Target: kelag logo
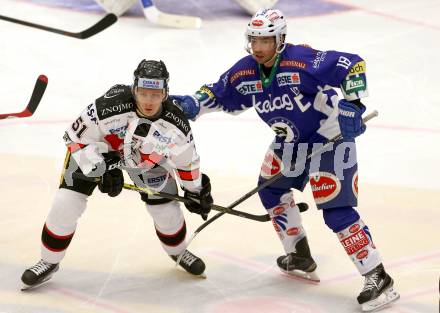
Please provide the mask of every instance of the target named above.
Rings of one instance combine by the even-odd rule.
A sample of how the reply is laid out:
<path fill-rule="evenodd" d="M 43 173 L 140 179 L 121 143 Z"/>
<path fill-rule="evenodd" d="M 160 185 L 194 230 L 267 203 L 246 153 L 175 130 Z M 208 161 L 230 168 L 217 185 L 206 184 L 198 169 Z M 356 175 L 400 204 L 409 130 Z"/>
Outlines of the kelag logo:
<path fill-rule="evenodd" d="M 241 82 L 238 86 L 237 84 L 236 88 L 241 94 L 245 95 L 257 93 L 262 93 L 263 91 L 261 79 L 257 81 L 253 81 Z"/>
<path fill-rule="evenodd" d="M 289 110 L 287 111 L 291 111 L 294 109 L 294 105 L 288 94 L 284 94 L 280 97 L 276 97 L 272 99 L 271 100 L 267 99 L 263 101 L 256 101 L 256 97 L 254 94 L 252 97 L 253 102 L 252 103 L 253 106 L 259 114 L 267 113 L 282 109 Z"/>

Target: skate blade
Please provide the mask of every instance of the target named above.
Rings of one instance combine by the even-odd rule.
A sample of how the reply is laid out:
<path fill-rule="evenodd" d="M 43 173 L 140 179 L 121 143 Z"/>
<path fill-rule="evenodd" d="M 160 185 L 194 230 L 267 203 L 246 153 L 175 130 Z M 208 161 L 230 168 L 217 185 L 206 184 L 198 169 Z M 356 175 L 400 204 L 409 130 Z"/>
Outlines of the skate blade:
<path fill-rule="evenodd" d="M 52 276 L 48 277 L 44 280 L 37 284 L 31 286 L 24 284 L 23 283 L 23 288 L 22 286 L 21 291 L 29 291 L 38 287 L 45 284 L 48 280 L 49 281 Z"/>
<path fill-rule="evenodd" d="M 290 276 L 296 277 L 301 279 L 305 279 L 305 280 L 314 282 L 318 283 L 320 282 L 320 278 L 319 277 L 316 273 L 316 271 L 309 272 L 299 271 L 301 270 L 286 271 L 282 270 L 284 273 Z"/>
<path fill-rule="evenodd" d="M 362 304 L 362 311 L 365 312 L 373 312 L 379 310 L 385 306 L 386 306 L 399 299 L 400 297 L 399 293 L 396 292 L 393 287 L 390 287 L 390 288 L 384 291 L 379 297 L 375 299 Z"/>
<path fill-rule="evenodd" d="M 200 274 L 196 275 L 197 274 L 193 274 L 189 272 L 182 268 L 182 270 L 183 270 L 190 275 L 196 278 L 206 279 L 207 277 L 206 273 L 204 272 Z"/>

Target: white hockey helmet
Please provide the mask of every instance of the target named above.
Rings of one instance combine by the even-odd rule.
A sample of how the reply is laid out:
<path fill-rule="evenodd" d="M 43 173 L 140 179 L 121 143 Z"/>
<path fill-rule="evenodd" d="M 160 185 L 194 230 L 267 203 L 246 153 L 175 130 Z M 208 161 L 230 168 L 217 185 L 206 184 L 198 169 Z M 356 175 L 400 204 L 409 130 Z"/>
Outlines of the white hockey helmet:
<path fill-rule="evenodd" d="M 247 42 L 246 46 L 246 50 L 251 54 L 250 43 L 250 37 L 270 37 L 274 36 L 276 40 L 277 53 L 281 53 L 284 49 L 285 46 L 283 41 L 284 37 L 287 33 L 287 24 L 283 14 L 280 10 L 274 9 L 259 9 L 256 13 L 251 19 L 248 25 L 245 33 Z"/>

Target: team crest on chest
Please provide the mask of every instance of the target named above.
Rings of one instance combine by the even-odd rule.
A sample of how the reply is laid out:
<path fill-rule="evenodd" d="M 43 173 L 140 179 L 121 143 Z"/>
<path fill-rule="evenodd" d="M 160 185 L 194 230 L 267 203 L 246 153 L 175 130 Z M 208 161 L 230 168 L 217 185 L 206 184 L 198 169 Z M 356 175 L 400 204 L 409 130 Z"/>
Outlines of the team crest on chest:
<path fill-rule="evenodd" d="M 270 119 L 268 122 L 271 128 L 275 132 L 278 137 L 282 138 L 284 142 L 294 142 L 298 141 L 299 137 L 299 132 L 295 125 L 289 120 L 285 118 L 281 117 L 275 117 L 277 118 Z"/>

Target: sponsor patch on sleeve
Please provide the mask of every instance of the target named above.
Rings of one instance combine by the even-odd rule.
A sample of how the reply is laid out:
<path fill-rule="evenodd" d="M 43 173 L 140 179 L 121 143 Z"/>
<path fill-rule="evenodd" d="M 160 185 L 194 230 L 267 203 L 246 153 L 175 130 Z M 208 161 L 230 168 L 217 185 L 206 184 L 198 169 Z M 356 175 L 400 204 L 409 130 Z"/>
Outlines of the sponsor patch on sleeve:
<path fill-rule="evenodd" d="M 366 73 L 366 68 L 365 61 L 362 61 L 357 63 L 350 69 L 349 74 L 349 75 L 353 75 L 364 74 Z"/>
<path fill-rule="evenodd" d="M 360 61 L 350 68 L 349 72 L 345 79 L 341 85 L 341 89 L 345 98 L 350 101 L 368 96 L 367 84 L 366 75 L 366 66 L 365 61 Z"/>
<path fill-rule="evenodd" d="M 199 91 L 196 93 L 196 97 L 198 92 L 199 93 L 204 93 L 206 94 L 210 97 L 208 98 L 214 99 L 215 97 L 215 96 L 211 90 L 207 87 L 206 86 L 202 86 Z M 197 100 L 201 100 L 203 99 L 199 99 Z"/>
<path fill-rule="evenodd" d="M 367 84 L 365 73 L 354 75 L 348 75 L 341 85 L 341 90 L 346 100 L 353 100 L 365 97 L 368 95 Z"/>

